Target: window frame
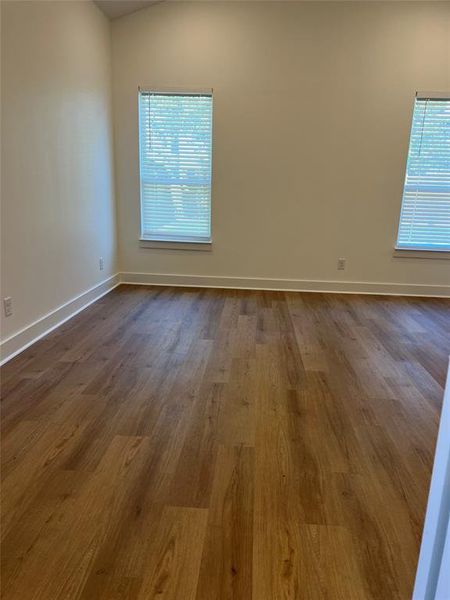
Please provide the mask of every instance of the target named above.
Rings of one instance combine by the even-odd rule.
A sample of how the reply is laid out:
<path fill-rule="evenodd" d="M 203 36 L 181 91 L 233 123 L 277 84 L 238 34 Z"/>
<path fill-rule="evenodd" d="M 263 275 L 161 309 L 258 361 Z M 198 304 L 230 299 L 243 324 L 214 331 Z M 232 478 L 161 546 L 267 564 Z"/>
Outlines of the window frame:
<path fill-rule="evenodd" d="M 398 241 L 402 216 L 405 187 L 408 169 L 408 162 L 410 149 L 414 115 L 417 100 L 446 100 L 450 101 L 450 92 L 437 92 L 429 91 L 421 92 L 417 91 L 415 95 L 410 118 L 411 123 L 407 149 L 407 156 L 406 160 L 400 205 L 400 209 L 398 213 L 398 217 L 394 249 L 394 257 L 407 258 L 442 259 L 450 259 L 450 249 L 444 248 L 429 248 L 422 246 L 413 247 L 399 246 Z"/>
<path fill-rule="evenodd" d="M 201 87 L 187 88 L 179 87 L 139 86 L 137 95 L 138 109 L 138 153 L 139 171 L 140 227 L 139 246 L 145 248 L 183 250 L 210 251 L 212 248 L 212 238 L 213 234 L 212 219 L 212 199 L 213 177 L 213 120 L 214 110 L 213 88 L 209 87 Z M 141 124 L 142 120 L 140 99 L 142 94 L 147 94 L 185 96 L 207 96 L 211 97 L 211 115 L 210 134 L 211 144 L 210 167 L 210 197 L 209 226 L 210 234 L 209 238 L 173 236 L 144 236 L 143 227 L 143 202 L 141 169 L 142 171 L 141 158 Z"/>

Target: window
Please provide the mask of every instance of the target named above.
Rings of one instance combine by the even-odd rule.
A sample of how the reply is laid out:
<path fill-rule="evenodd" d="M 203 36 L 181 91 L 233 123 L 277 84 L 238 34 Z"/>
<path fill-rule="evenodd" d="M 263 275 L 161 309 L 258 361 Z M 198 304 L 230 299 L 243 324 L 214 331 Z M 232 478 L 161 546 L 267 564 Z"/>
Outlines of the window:
<path fill-rule="evenodd" d="M 417 94 L 415 102 L 401 212 L 397 242 L 397 249 L 432 250 L 450 251 L 450 94 Z"/>
<path fill-rule="evenodd" d="M 212 92 L 178 93 L 140 90 L 139 95 L 140 175 L 141 203 L 141 236 L 142 240 L 207 243 L 211 241 L 211 161 L 212 139 Z"/>

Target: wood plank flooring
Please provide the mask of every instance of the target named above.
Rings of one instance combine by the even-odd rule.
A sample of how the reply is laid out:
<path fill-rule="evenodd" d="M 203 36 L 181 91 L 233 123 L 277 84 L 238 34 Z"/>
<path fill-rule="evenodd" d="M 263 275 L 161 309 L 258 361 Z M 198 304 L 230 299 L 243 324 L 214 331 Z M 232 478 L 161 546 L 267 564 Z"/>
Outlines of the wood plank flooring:
<path fill-rule="evenodd" d="M 6 600 L 148 600 L 154 598 L 176 600 L 409 600 L 416 566 L 450 346 L 450 304 L 448 300 L 345 295 L 121 286 L 2 367 L 2 470 L 2 597 Z"/>

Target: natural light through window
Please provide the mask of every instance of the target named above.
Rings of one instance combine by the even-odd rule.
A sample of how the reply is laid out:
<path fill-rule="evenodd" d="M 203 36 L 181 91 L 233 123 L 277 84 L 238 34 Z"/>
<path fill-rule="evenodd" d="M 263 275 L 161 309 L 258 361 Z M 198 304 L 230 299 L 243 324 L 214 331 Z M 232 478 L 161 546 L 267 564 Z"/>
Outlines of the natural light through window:
<path fill-rule="evenodd" d="M 141 204 L 141 238 L 145 240 L 187 242 L 211 242 L 211 164 L 212 142 L 212 92 L 200 92 L 178 93 L 140 90 L 139 96 L 140 170 Z"/>
<path fill-rule="evenodd" d="M 417 94 L 415 102 L 402 204 L 396 248 L 401 249 L 450 251 L 450 94 Z"/>

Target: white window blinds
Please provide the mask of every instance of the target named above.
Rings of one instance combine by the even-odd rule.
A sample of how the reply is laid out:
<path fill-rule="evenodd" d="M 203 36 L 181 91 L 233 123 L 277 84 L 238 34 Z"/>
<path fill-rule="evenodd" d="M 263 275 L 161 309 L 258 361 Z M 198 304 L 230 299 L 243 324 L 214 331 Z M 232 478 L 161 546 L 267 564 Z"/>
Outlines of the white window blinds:
<path fill-rule="evenodd" d="M 450 96 L 433 94 L 428 97 L 424 95 L 417 95 L 415 102 L 402 204 L 397 243 L 397 249 L 450 250 Z"/>
<path fill-rule="evenodd" d="M 141 216 L 141 235 L 143 239 L 168 241 L 199 242 L 208 242 L 211 238 L 211 160 L 212 138 L 212 93 L 172 93 L 139 91 Z"/>

